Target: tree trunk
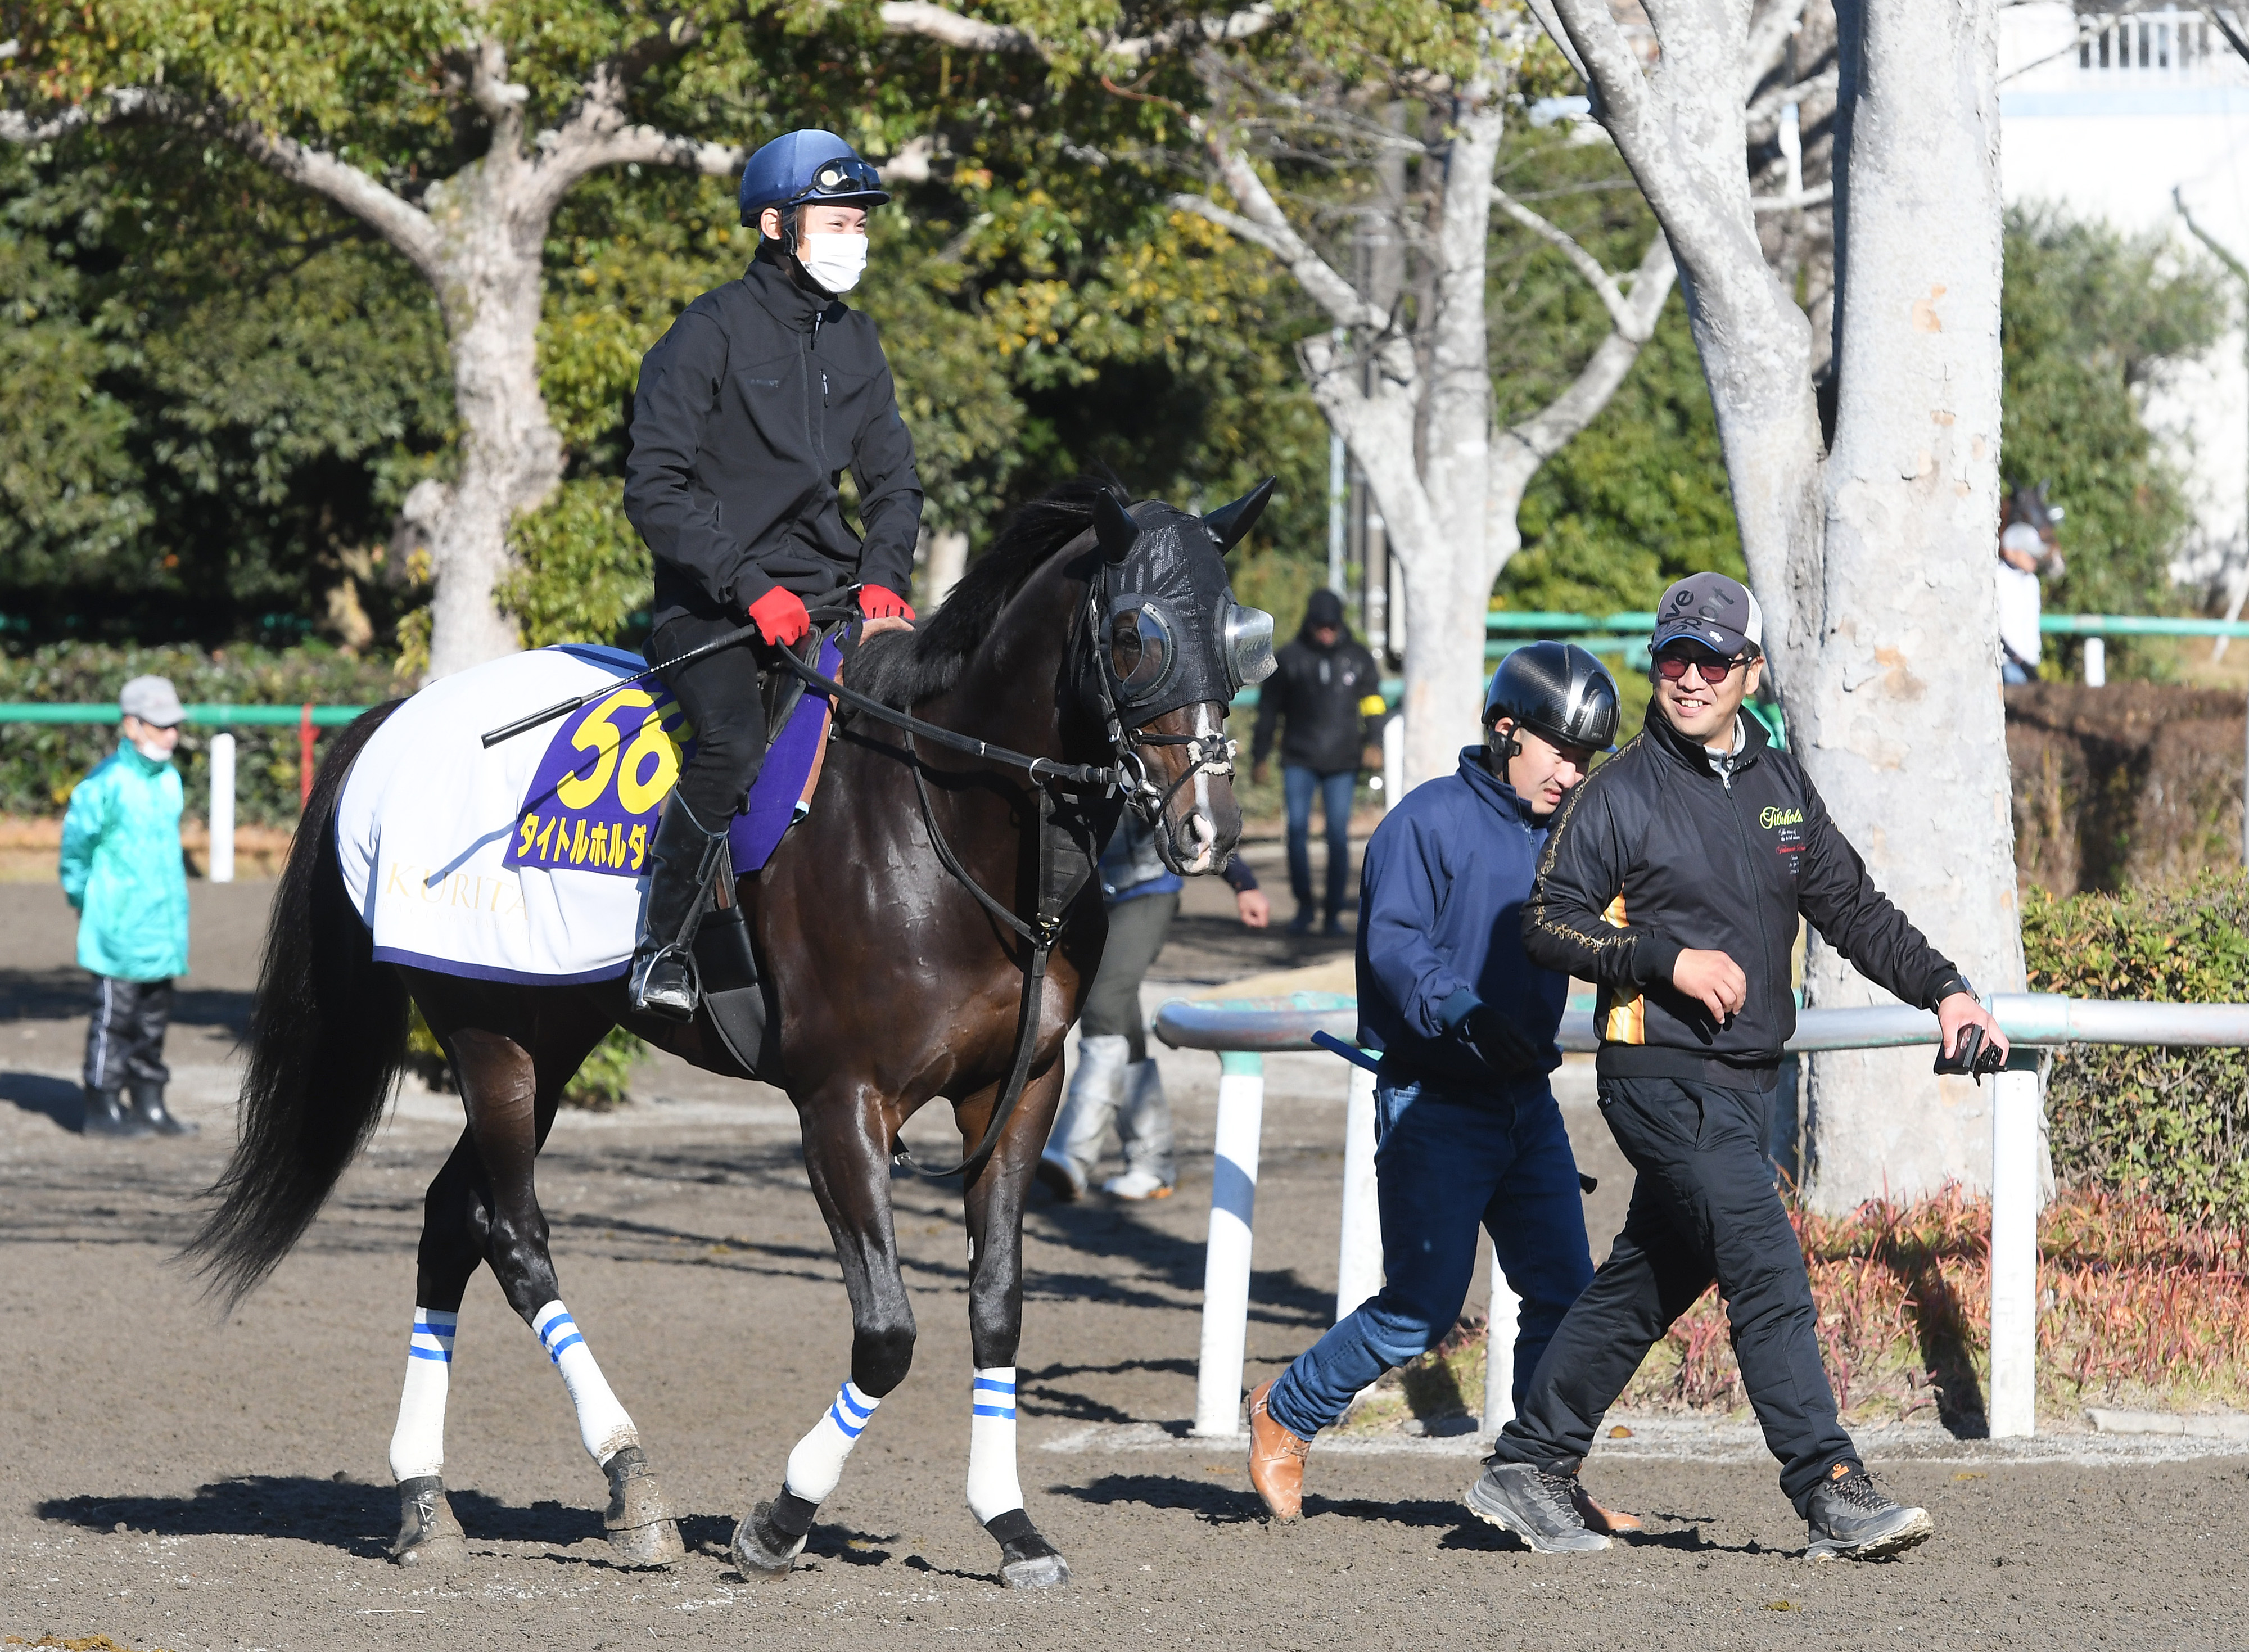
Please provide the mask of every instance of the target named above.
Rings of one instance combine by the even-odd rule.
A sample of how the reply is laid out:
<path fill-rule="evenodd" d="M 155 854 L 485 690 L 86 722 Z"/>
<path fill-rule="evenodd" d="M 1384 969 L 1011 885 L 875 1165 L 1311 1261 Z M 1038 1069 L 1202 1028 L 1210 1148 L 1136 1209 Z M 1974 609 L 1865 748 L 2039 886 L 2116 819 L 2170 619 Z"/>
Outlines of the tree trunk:
<path fill-rule="evenodd" d="M 521 223 L 519 161 L 498 149 L 432 192 L 430 212 L 439 237 L 444 275 L 438 293 L 448 329 L 460 438 L 460 467 L 435 523 L 432 548 L 436 575 L 429 676 L 432 680 L 514 650 L 521 645 L 515 624 L 498 606 L 494 592 L 508 568 L 507 530 L 514 516 L 543 505 L 562 478 L 563 449 L 538 382 L 537 339 L 543 293 L 540 253 L 547 214 L 533 225 Z"/>
<path fill-rule="evenodd" d="M 1881 887 L 1986 994 L 2024 987 L 1992 571 L 1999 488 L 2001 217 L 1997 155 L 1996 25 L 1991 0 L 1944 8 L 1906 0 L 1845 0 L 1837 177 L 1839 419 L 1827 472 L 1816 665 L 1789 683 L 1792 735 L 1810 772 Z M 1987 1187 L 1990 1168 L 1989 1090 L 1929 1074 L 1927 1050 L 1826 1055 L 1811 1063 L 1807 1191 L 1815 1208 L 1842 1211 L 1872 1196 L 1913 1197 L 1953 1179 Z M 1814 943 L 1807 961 L 1806 999 L 1823 1007 L 1888 1001 L 1826 946 Z"/>

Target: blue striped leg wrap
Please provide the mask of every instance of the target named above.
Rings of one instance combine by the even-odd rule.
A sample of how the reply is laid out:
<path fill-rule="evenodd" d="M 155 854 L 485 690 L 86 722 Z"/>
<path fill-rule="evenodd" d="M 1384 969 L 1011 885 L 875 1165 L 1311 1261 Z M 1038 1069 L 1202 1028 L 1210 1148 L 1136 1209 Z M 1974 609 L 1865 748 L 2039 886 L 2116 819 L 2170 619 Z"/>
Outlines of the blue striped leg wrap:
<path fill-rule="evenodd" d="M 457 1313 L 417 1309 L 409 1340 L 409 1357 L 416 1359 L 427 1360 L 450 1365 L 457 1334 Z"/>
<path fill-rule="evenodd" d="M 1016 1420 L 1015 1401 L 1016 1390 L 1014 1382 L 980 1376 L 973 1379 L 972 1387 L 972 1415 L 1000 1418 L 1010 1421 Z"/>

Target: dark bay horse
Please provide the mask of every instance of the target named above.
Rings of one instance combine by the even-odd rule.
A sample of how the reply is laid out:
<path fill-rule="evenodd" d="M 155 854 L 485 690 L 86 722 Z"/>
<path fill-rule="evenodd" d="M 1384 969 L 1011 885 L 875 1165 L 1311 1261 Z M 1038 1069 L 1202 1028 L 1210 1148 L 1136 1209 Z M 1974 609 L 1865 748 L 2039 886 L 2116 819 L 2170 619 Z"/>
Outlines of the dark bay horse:
<path fill-rule="evenodd" d="M 1063 1583 L 1069 1567 L 1024 1511 L 1014 1459 L 1014 1363 L 1021 1322 L 1021 1209 L 1063 1088 L 1062 1047 L 1101 954 L 1106 928 L 1091 861 L 1124 806 L 1142 810 L 1175 871 L 1221 869 L 1241 829 L 1222 719 L 1234 688 L 1270 669 L 1270 618 L 1234 605 L 1221 558 L 1254 523 L 1272 485 L 1203 519 L 1078 482 L 1028 506 L 920 632 L 869 639 L 846 667 L 847 685 L 941 727 L 1055 764 L 1111 767 L 1125 779 L 1119 793 L 1063 792 L 1035 772 L 950 749 L 858 711 L 838 717 L 811 817 L 734 889 L 779 1007 L 763 1065 L 798 1108 L 808 1180 L 831 1231 L 854 1318 L 851 1371 L 830 1408 L 790 1455 L 783 1485 L 740 1521 L 732 1546 L 746 1577 L 787 1571 L 877 1404 L 907 1375 L 916 1331 L 893 1234 L 890 1179 L 900 1126 L 932 1098 L 948 1098 L 967 1154 L 964 1206 L 972 1256 L 971 1511 L 1001 1545 L 1002 1578 L 1015 1587 Z M 348 770 L 394 706 L 374 710 L 346 731 L 320 771 L 279 888 L 254 1007 L 237 1146 L 189 1253 L 230 1300 L 254 1288 L 295 1244 L 377 1123 L 402 1067 L 410 996 L 446 1050 L 464 1100 L 467 1129 L 427 1192 L 407 1376 L 391 1462 L 402 1491 L 401 1563 L 456 1565 L 466 1551 L 441 1479 L 445 1387 L 457 1313 L 473 1271 L 485 1263 L 561 1369 L 587 1449 L 608 1476 L 609 1540 L 626 1564 L 667 1565 L 684 1550 L 635 1428 L 563 1304 L 533 1173 L 564 1086 L 595 1044 L 618 1023 L 711 1070 L 747 1077 L 705 1015 L 685 1025 L 628 1015 L 623 981 L 528 987 L 380 963 L 341 874 L 332 827 Z M 1051 964 L 1035 995 L 1026 932 L 1060 892 Z M 1000 1105 L 1004 1087 L 1027 1064 L 1013 1112 Z"/>

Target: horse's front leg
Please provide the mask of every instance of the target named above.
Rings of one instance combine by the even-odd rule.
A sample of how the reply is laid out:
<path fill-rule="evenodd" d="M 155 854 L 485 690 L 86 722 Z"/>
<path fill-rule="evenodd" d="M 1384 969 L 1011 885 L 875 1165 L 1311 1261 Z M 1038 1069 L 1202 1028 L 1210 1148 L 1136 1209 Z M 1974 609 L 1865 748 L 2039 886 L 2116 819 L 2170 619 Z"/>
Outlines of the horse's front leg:
<path fill-rule="evenodd" d="M 1017 1110 L 992 1159 L 966 1191 L 965 1211 L 971 1256 L 971 1454 L 966 1495 L 972 1512 L 1002 1548 L 1001 1580 L 1014 1588 L 1045 1588 L 1067 1584 L 1071 1574 L 1063 1556 L 1037 1531 L 1023 1504 L 1016 1459 L 1017 1358 L 1022 1317 L 1022 1215 L 1026 1194 L 1057 1105 L 1064 1068 L 1058 1059 L 1028 1082 Z M 980 1139 L 987 1109 L 963 1109 L 966 1143 Z"/>
<path fill-rule="evenodd" d="M 858 1079 L 841 1079 L 800 1105 L 808 1181 L 829 1229 L 849 1300 L 854 1326 L 851 1373 L 821 1419 L 791 1451 L 781 1490 L 773 1500 L 758 1504 L 739 1524 L 732 1546 L 745 1579 L 785 1573 L 801 1552 L 818 1506 L 838 1483 L 844 1463 L 881 1400 L 904 1381 L 911 1360 L 917 1329 L 898 1261 L 891 1201 L 891 1125 L 880 1095 Z"/>

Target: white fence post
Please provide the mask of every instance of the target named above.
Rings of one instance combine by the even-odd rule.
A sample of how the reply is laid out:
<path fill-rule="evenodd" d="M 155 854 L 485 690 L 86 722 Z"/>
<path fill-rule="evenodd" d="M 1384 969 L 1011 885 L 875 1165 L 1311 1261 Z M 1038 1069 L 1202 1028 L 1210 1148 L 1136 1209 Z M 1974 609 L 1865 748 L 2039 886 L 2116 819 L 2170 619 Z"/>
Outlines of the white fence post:
<path fill-rule="evenodd" d="M 1376 1173 L 1375 1076 L 1355 1063 L 1346 1063 L 1348 1073 L 1342 1215 L 1336 1318 L 1339 1322 L 1382 1288 L 1383 1265 L 1379 1196 Z"/>
<path fill-rule="evenodd" d="M 1995 1077 L 1992 1106 L 1992 1142 L 1991 1273 L 1991 1380 L 1987 1416 L 1992 1437 L 2030 1436 L 2035 1429 L 2038 1263 L 2039 1076 L 2034 1065 L 2025 1070 L 2010 1068 Z"/>
<path fill-rule="evenodd" d="M 235 875 L 236 740 L 230 733 L 221 732 L 212 737 L 209 749 L 210 775 L 208 881 L 214 883 L 232 883 Z"/>
<path fill-rule="evenodd" d="M 2083 680 L 2086 687 L 2105 686 L 2105 640 L 2099 636 L 2087 637 L 2083 645 Z"/>
<path fill-rule="evenodd" d="M 1235 1436 L 1240 1433 L 1255 1186 L 1258 1168 L 1263 1086 L 1262 1057 L 1255 1052 L 1221 1052 L 1195 1416 L 1191 1433 L 1198 1436 Z"/>
<path fill-rule="evenodd" d="M 1490 1293 L 1488 1332 L 1487 1371 L 1481 1431 L 1496 1435 L 1515 1415 L 1512 1399 L 1514 1345 L 1519 1327 L 1520 1300 L 1508 1284 L 1495 1248 L 1490 1249 Z"/>

